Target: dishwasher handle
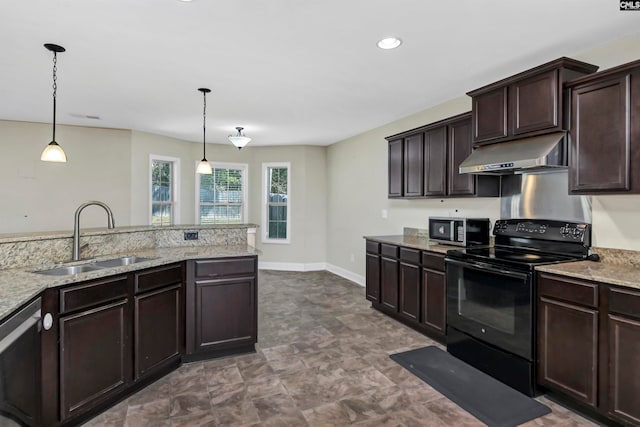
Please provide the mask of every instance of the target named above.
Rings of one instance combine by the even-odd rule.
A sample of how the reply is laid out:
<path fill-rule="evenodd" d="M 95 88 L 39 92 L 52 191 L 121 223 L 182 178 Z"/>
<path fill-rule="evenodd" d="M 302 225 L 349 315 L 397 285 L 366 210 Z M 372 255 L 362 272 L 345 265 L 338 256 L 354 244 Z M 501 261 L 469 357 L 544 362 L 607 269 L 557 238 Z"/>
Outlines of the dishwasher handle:
<path fill-rule="evenodd" d="M 13 315 L 0 326 L 0 354 L 7 350 L 12 344 L 32 327 L 40 322 L 41 316 L 41 302 L 39 298 L 19 312 Z"/>

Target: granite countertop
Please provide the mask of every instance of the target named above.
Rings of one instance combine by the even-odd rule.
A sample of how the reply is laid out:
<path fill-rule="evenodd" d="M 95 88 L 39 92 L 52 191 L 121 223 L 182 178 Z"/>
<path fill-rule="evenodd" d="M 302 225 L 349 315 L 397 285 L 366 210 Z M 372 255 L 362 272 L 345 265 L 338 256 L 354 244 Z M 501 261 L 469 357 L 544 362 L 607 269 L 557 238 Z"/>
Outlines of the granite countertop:
<path fill-rule="evenodd" d="M 407 235 L 387 235 L 385 236 L 364 236 L 365 239 L 373 241 L 407 247 L 416 249 L 445 254 L 448 250 L 455 249 L 462 249 L 458 246 L 441 244 L 429 241 L 426 237 Z"/>
<path fill-rule="evenodd" d="M 632 265 L 609 264 L 601 262 L 583 261 L 548 265 L 536 267 L 537 271 L 550 273 L 582 279 L 594 281 L 631 288 L 640 289 L 640 267 Z"/>
<path fill-rule="evenodd" d="M 136 256 L 154 258 L 148 261 L 122 266 L 102 269 L 75 275 L 57 276 L 44 275 L 35 273 L 32 271 L 44 270 L 61 266 L 58 264 L 47 264 L 21 268 L 0 270 L 0 321 L 24 304 L 37 296 L 46 289 L 84 281 L 172 263 L 191 259 L 212 258 L 220 258 L 238 256 L 259 255 L 260 251 L 248 245 L 241 245 L 237 246 L 200 246 L 161 248 L 156 248 L 99 257 L 90 261 L 86 260 L 63 265 L 81 264 L 124 256 Z"/>
<path fill-rule="evenodd" d="M 81 236 L 106 235 L 110 234 L 131 233 L 150 231 L 177 230 L 193 230 L 216 229 L 241 229 L 258 228 L 257 224 L 214 224 L 210 225 L 181 225 L 165 226 L 161 227 L 145 225 L 139 226 L 119 226 L 113 229 L 103 228 L 82 228 L 81 232 Z M 27 241 L 62 238 L 69 238 L 73 237 L 73 231 L 65 230 L 67 231 L 44 231 L 25 233 L 10 233 L 0 234 L 0 243 L 6 243 Z"/>

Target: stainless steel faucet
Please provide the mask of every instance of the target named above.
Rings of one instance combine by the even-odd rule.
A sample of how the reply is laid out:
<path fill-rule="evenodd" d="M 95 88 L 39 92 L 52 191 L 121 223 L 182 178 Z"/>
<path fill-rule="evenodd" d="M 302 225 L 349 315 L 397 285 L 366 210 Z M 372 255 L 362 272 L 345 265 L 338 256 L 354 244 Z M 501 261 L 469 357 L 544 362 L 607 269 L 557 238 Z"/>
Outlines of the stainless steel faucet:
<path fill-rule="evenodd" d="M 105 203 L 98 201 L 89 201 L 80 205 L 77 209 L 75 213 L 74 222 L 73 245 L 73 253 L 72 260 L 75 261 L 80 260 L 80 214 L 83 209 L 89 206 L 94 205 L 100 206 L 106 210 L 108 218 L 108 223 L 107 225 L 109 229 L 115 228 L 115 224 L 113 214 L 110 208 Z"/>

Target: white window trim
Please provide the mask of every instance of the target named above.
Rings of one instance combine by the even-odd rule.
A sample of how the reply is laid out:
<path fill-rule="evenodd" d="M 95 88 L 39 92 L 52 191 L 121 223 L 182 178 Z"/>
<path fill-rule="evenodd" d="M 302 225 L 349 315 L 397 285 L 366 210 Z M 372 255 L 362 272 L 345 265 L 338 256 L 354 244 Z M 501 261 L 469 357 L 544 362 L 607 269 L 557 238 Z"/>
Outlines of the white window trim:
<path fill-rule="evenodd" d="M 243 189 L 243 214 L 244 224 L 248 223 L 248 169 L 248 164 L 244 163 L 214 162 L 209 162 L 212 168 L 242 169 L 243 173 L 242 185 Z M 195 220 L 195 224 L 200 224 L 200 174 L 196 173 L 195 186 L 195 199 L 196 203 Z M 194 170 L 194 172 L 200 162 L 196 160 Z"/>
<path fill-rule="evenodd" d="M 180 198 L 180 189 L 179 185 L 180 169 L 180 158 L 171 157 L 159 155 L 151 154 L 149 156 L 148 181 L 148 222 L 150 226 L 152 223 L 152 207 L 153 203 L 152 196 L 152 181 L 153 173 L 152 169 L 154 160 L 160 161 L 171 162 L 173 163 L 172 190 L 172 219 L 173 217 L 172 225 L 180 224 L 180 208 L 179 204 Z"/>
<path fill-rule="evenodd" d="M 273 244 L 290 244 L 291 240 L 291 210 L 292 212 L 291 197 L 292 192 L 291 185 L 291 162 L 270 162 L 268 163 L 262 163 L 262 231 L 262 243 Z M 288 168 L 287 181 L 288 196 L 287 199 L 287 239 L 273 239 L 268 237 L 268 226 L 267 213 L 269 186 L 268 188 L 269 178 L 267 175 L 269 168 Z"/>

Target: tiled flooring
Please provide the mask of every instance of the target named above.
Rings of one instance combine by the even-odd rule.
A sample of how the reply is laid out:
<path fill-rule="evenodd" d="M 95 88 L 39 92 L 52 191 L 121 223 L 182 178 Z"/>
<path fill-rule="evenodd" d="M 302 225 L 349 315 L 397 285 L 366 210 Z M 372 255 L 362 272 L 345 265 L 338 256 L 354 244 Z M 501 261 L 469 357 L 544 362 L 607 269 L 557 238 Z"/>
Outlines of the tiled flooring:
<path fill-rule="evenodd" d="M 305 273 L 261 271 L 259 279 L 259 341 L 257 353 L 184 365 L 172 373 L 87 423 L 87 426 L 291 426 L 324 426 L 341 425 L 386 426 L 479 426 L 483 424 L 391 360 L 388 354 L 433 344 L 431 340 L 372 309 L 364 297 L 364 289 L 328 272 L 309 272 Z M 590 422 L 542 397 L 541 401 L 553 409 L 551 414 L 524 424 L 528 426 L 592 426 Z"/>

